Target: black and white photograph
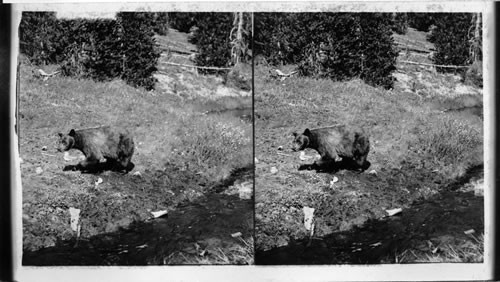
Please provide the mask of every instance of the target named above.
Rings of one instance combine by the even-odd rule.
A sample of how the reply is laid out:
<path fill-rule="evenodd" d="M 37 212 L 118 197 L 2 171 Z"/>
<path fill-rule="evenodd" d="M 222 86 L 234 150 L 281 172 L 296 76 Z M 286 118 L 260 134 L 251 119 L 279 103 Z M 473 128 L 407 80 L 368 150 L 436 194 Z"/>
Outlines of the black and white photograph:
<path fill-rule="evenodd" d="M 19 26 L 18 105 L 20 170 L 22 182 L 23 265 L 42 266 L 83 265 L 122 265 L 253 264 L 253 199 L 252 112 L 250 50 L 251 16 L 247 13 L 119 12 L 110 15 L 70 13 L 45 11 L 24 11 Z"/>
<path fill-rule="evenodd" d="M 0 15 L 11 15 L 10 26 L 0 31 L 1 38 L 10 36 L 10 50 L 0 45 L 1 58 L 10 69 L 8 118 L 11 173 L 9 193 L 3 193 L 12 216 L 0 218 L 3 226 L 12 229 L 0 251 L 9 250 L 13 259 L 10 277 L 0 269 L 1 281 L 110 281 L 459 281 L 494 280 L 498 277 L 495 232 L 496 107 L 494 95 L 495 5 L 487 1 L 284 1 L 99 2 L 55 2 L 10 0 L 14 3 L 0 5 Z"/>
<path fill-rule="evenodd" d="M 256 196 L 255 200 L 256 232 L 256 263 L 268 265 L 329 264 L 480 263 L 484 262 L 484 136 L 482 50 L 482 13 L 326 13 L 255 13 L 255 120 Z"/>

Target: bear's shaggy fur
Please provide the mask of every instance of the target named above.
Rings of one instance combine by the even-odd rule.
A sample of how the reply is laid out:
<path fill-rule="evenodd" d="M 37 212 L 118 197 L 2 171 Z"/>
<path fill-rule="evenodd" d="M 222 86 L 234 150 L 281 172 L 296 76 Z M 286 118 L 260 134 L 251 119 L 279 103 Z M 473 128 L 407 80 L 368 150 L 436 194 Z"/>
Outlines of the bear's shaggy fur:
<path fill-rule="evenodd" d="M 85 155 L 86 159 L 74 166 L 66 166 L 65 170 L 95 171 L 105 169 L 129 172 L 134 168 L 134 164 L 130 161 L 134 152 L 134 142 L 132 136 L 125 130 L 116 129 L 108 126 L 77 130 L 72 129 L 68 134 L 59 133 L 58 152 L 67 151 L 71 149 L 75 149 L 79 150 Z M 102 166 L 103 162 L 105 166 Z"/>
<path fill-rule="evenodd" d="M 335 164 L 335 160 L 341 158 L 344 165 L 365 171 L 371 165 L 367 160 L 367 156 L 369 152 L 370 143 L 367 135 L 362 129 L 354 128 L 351 129 L 344 125 L 333 126 L 314 129 L 306 129 L 302 134 L 294 133 L 293 150 L 297 151 L 309 148 L 316 150 L 322 158 L 312 166 L 318 168 L 326 164 Z"/>

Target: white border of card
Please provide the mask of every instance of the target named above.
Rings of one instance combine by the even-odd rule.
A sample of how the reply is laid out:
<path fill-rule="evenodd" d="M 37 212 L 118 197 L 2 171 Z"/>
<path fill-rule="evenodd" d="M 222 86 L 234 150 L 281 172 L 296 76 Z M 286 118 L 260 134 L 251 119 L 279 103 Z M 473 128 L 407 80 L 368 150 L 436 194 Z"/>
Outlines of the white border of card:
<path fill-rule="evenodd" d="M 10 135 L 12 139 L 13 171 L 12 179 L 14 184 L 13 202 L 15 250 L 15 281 L 121 281 L 304 281 L 387 281 L 488 280 L 493 278 L 493 217 L 492 213 L 494 196 L 492 167 L 494 155 L 491 151 L 493 144 L 493 68 L 493 43 L 494 39 L 493 20 L 493 1 L 433 1 L 419 2 L 387 1 L 383 2 L 371 1 L 360 1 L 356 2 L 344 1 L 329 2 L 311 1 L 292 2 L 284 1 L 263 1 L 245 2 L 241 1 L 223 2 L 199 1 L 186 3 L 169 1 L 142 3 L 126 3 L 119 1 L 100 3 L 90 0 L 77 3 L 66 3 L 60 0 L 45 1 L 25 0 L 10 0 L 3 3 L 14 3 L 11 45 L 13 49 L 11 60 L 11 73 L 16 74 L 18 43 L 18 34 L 17 29 L 22 11 L 60 11 L 72 15 L 97 14 L 101 16 L 110 15 L 117 11 L 214 11 L 227 12 L 236 11 L 259 12 L 265 11 L 288 12 L 310 11 L 315 12 L 333 11 L 338 12 L 483 12 L 483 39 L 484 61 L 485 136 L 484 151 L 486 188 L 484 193 L 485 205 L 485 246 L 484 263 L 476 264 L 453 263 L 397 265 L 371 265 L 363 266 L 355 265 L 301 266 L 158 266 L 136 267 L 25 267 L 21 266 L 22 248 L 22 190 L 17 147 L 18 141 L 12 125 Z M 11 96 L 15 97 L 16 75 L 11 75 Z M 11 101 L 11 109 L 15 108 L 16 98 Z"/>

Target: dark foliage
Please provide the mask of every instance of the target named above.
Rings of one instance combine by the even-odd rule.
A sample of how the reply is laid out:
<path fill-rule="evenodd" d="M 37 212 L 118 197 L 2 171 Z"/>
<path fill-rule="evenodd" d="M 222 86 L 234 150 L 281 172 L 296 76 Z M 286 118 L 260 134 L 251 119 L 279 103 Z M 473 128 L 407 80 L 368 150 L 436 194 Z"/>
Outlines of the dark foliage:
<path fill-rule="evenodd" d="M 33 64 L 40 65 L 47 64 L 56 60 L 55 56 L 56 52 L 55 51 L 57 42 L 56 39 L 57 34 L 56 29 L 56 12 L 23 12 L 19 28 L 20 52 L 26 55 Z"/>
<path fill-rule="evenodd" d="M 330 78 L 334 80 L 344 80 L 359 77 L 371 84 L 378 85 L 388 88 L 392 87 L 393 81 L 391 73 L 395 68 L 395 64 L 397 53 L 393 47 L 392 32 L 393 20 L 391 14 L 366 13 L 285 13 L 281 14 L 271 13 L 257 13 L 256 17 L 255 54 L 265 56 L 267 61 L 273 64 L 298 64 L 300 74 L 320 78 Z"/>
<path fill-rule="evenodd" d="M 392 16 L 392 30 L 397 33 L 400 34 L 406 34 L 406 31 L 407 33 L 409 23 L 408 22 L 408 17 L 407 13 L 393 13 Z"/>
<path fill-rule="evenodd" d="M 408 18 L 408 24 L 409 26 L 414 28 L 419 31 L 422 31 L 427 32 L 434 23 L 435 20 L 434 17 L 435 14 L 431 13 L 409 13 L 407 14 Z"/>
<path fill-rule="evenodd" d="M 63 75 L 77 77 L 85 77 L 97 80 L 108 80 L 119 77 L 131 85 L 144 87 L 151 90 L 154 86 L 155 80 L 152 75 L 156 69 L 156 65 L 160 52 L 155 48 L 154 29 L 160 30 L 166 13 L 118 13 L 117 20 L 107 19 L 57 19 L 54 13 L 24 12 L 20 26 L 21 52 L 27 56 L 31 63 L 38 64 L 59 64 Z"/>
<path fill-rule="evenodd" d="M 434 15 L 434 22 L 435 26 L 430 33 L 429 37 L 434 43 L 436 51 L 432 59 L 435 64 L 444 65 L 458 65 L 460 66 L 472 64 L 474 60 L 471 51 L 473 47 L 474 33 L 474 14 L 470 13 L 441 13 Z M 454 72 L 458 69 L 442 68 L 436 68 L 442 72 Z M 479 61 L 482 55 L 480 48 L 477 50 Z M 479 46 L 481 46 L 481 36 L 478 38 L 479 42 Z M 479 34 L 483 34 L 481 30 Z"/>
<path fill-rule="evenodd" d="M 117 21 L 121 26 L 123 34 L 120 41 L 123 59 L 122 78 L 132 85 L 144 87 L 149 90 L 154 88 L 156 80 L 152 75 L 157 70 L 156 65 L 161 52 L 156 48 L 156 43 L 154 37 L 154 33 L 148 20 L 148 14 L 144 13 L 121 12 L 117 14 Z"/>
<path fill-rule="evenodd" d="M 168 23 L 170 27 L 176 29 L 181 32 L 188 33 L 193 26 L 196 26 L 196 21 L 197 15 L 200 13 L 177 12 L 170 12 L 172 13 L 168 13 Z"/>
<path fill-rule="evenodd" d="M 196 21 L 196 28 L 192 37 L 191 38 L 191 43 L 196 44 L 198 49 L 198 53 L 196 57 L 196 65 L 201 66 L 228 67 L 231 65 L 231 48 L 229 35 L 233 26 L 233 13 L 198 13 L 195 15 Z M 215 73 L 219 71 L 204 70 L 200 71 L 204 73 Z"/>

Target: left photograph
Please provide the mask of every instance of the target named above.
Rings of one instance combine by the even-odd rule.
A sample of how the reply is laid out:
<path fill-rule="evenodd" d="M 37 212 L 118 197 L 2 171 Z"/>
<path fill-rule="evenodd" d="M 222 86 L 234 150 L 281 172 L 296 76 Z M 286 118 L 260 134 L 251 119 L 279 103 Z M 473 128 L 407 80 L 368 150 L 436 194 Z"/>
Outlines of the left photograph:
<path fill-rule="evenodd" d="M 22 189 L 22 265 L 29 266 L 114 265 L 254 264 L 253 214 L 254 194 L 252 84 L 251 53 L 252 15 L 248 13 L 119 12 L 111 14 L 59 10 L 42 12 L 22 12 L 19 30 L 18 82 L 16 115 Z"/>

